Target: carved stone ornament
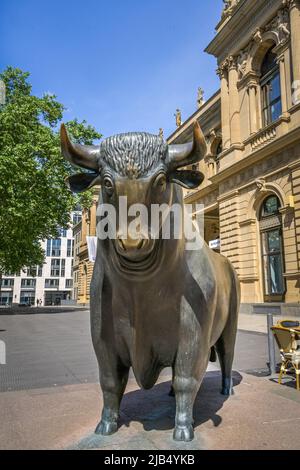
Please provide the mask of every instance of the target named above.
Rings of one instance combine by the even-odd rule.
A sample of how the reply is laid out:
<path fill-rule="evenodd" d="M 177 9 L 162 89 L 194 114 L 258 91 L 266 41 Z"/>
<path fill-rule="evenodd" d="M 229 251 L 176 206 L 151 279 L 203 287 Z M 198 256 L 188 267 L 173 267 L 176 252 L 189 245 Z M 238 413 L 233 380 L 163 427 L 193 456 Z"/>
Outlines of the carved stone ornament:
<path fill-rule="evenodd" d="M 259 192 L 266 192 L 267 190 L 266 185 L 266 181 L 263 179 L 257 179 L 255 182 L 256 185 Z"/>
<path fill-rule="evenodd" d="M 231 55 L 230 57 L 229 55 L 228 61 L 228 65 L 229 69 L 235 69 L 237 66 L 237 57 L 235 57 Z"/>
<path fill-rule="evenodd" d="M 254 33 L 253 36 L 253 41 L 258 44 L 262 41 L 262 37 L 263 31 L 261 28 L 257 28 Z"/>
<path fill-rule="evenodd" d="M 227 75 L 226 74 L 228 70 L 228 67 L 229 63 L 227 59 L 226 60 L 222 62 L 220 66 L 219 66 L 217 70 L 217 74 L 218 74 L 220 78 L 222 78 Z"/>
<path fill-rule="evenodd" d="M 241 51 L 237 58 L 237 64 L 239 79 L 242 79 L 244 76 L 246 72 L 249 55 L 249 52 L 251 45 L 250 43 L 247 48 Z"/>
<path fill-rule="evenodd" d="M 289 18 L 289 14 L 288 9 L 284 8 L 279 10 L 276 17 L 265 27 L 265 31 L 273 31 L 278 37 L 278 44 L 280 45 L 284 45 L 289 39 L 291 34 L 290 31 Z"/>

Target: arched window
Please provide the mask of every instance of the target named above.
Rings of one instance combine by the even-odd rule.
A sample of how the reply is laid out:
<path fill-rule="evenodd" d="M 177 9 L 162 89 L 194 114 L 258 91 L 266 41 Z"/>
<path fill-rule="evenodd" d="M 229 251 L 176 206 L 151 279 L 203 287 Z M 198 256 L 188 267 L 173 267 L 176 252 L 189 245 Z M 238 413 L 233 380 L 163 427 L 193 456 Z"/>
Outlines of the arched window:
<path fill-rule="evenodd" d="M 261 78 L 262 100 L 263 126 L 266 126 L 278 119 L 282 113 L 281 93 L 280 76 L 280 72 L 276 54 L 273 52 L 274 46 L 266 53 L 261 68 Z"/>
<path fill-rule="evenodd" d="M 270 195 L 263 202 L 260 211 L 260 227 L 262 251 L 262 262 L 264 281 L 264 301 L 284 301 L 285 286 L 284 275 L 283 277 L 284 267 L 283 245 L 282 238 L 282 221 L 280 211 L 280 201 L 276 195 Z"/>

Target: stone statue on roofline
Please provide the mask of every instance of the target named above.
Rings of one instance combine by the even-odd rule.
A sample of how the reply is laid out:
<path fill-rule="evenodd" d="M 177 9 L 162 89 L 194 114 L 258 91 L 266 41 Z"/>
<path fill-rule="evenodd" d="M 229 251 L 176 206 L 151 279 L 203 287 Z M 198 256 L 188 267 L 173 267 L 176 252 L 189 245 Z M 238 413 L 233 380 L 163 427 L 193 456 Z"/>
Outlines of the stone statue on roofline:
<path fill-rule="evenodd" d="M 225 17 L 231 16 L 234 9 L 236 7 L 240 0 L 223 0 L 224 6 L 223 13 L 222 11 L 222 15 L 223 19 Z"/>
<path fill-rule="evenodd" d="M 176 121 L 176 126 L 179 127 L 181 126 L 182 122 L 182 118 L 180 109 L 176 109 L 176 113 L 174 114 Z"/>
<path fill-rule="evenodd" d="M 198 88 L 197 99 L 197 105 L 198 109 L 202 107 L 205 101 L 204 98 L 204 90 L 200 87 Z"/>

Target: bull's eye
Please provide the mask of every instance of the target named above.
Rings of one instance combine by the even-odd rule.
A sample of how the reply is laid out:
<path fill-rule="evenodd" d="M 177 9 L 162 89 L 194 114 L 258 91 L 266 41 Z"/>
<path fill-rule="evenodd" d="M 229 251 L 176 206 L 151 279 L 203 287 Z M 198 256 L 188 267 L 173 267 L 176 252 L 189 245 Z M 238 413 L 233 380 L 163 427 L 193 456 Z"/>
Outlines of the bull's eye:
<path fill-rule="evenodd" d="M 162 173 L 163 174 L 157 175 L 159 176 L 155 179 L 154 186 L 158 191 L 163 192 L 166 190 L 167 182 L 166 175 Z"/>
<path fill-rule="evenodd" d="M 108 196 L 111 196 L 113 194 L 114 190 L 114 186 L 112 181 L 109 177 L 105 177 L 103 181 L 103 185 L 104 189 Z"/>

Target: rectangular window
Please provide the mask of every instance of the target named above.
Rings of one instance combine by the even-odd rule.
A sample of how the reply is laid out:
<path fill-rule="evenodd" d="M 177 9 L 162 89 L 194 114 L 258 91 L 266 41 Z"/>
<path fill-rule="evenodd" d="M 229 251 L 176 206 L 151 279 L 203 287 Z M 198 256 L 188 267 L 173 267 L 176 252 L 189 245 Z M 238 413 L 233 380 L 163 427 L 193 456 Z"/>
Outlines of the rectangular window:
<path fill-rule="evenodd" d="M 1 291 L 0 296 L 0 305 L 4 306 L 8 306 L 12 304 L 13 299 L 13 295 L 12 291 L 4 292 L 6 291 Z"/>
<path fill-rule="evenodd" d="M 22 279 L 21 282 L 21 287 L 31 288 L 35 288 L 36 284 L 36 279 Z"/>
<path fill-rule="evenodd" d="M 27 268 L 27 276 L 30 277 L 35 277 L 37 273 L 37 268 L 36 266 L 34 267 Z"/>
<path fill-rule="evenodd" d="M 51 270 L 50 275 L 54 277 L 58 277 L 60 274 L 60 259 L 55 258 L 51 260 Z"/>
<path fill-rule="evenodd" d="M 61 277 L 64 277 L 65 275 L 65 259 L 62 259 L 61 262 Z"/>
<path fill-rule="evenodd" d="M 68 288 L 72 288 L 73 286 L 73 279 L 66 279 L 65 283 L 65 287 Z"/>
<path fill-rule="evenodd" d="M 14 279 L 6 279 L 2 278 L 2 281 L 1 286 L 4 287 L 13 287 L 14 285 Z"/>
<path fill-rule="evenodd" d="M 59 279 L 45 279 L 45 288 L 52 288 L 59 287 Z"/>
<path fill-rule="evenodd" d="M 262 232 L 262 245 L 263 265 L 265 288 L 265 296 L 279 295 L 283 295 L 285 288 L 283 277 L 283 265 L 282 242 L 281 229 L 269 230 L 271 231 Z"/>
<path fill-rule="evenodd" d="M 72 255 L 72 241 L 73 240 L 69 239 L 67 241 L 67 257 L 71 257 Z"/>
<path fill-rule="evenodd" d="M 47 241 L 46 256 L 51 256 L 51 241 L 49 238 Z"/>
<path fill-rule="evenodd" d="M 52 241 L 52 245 L 51 256 L 53 256 L 57 257 L 61 255 L 61 239 L 59 238 L 57 239 L 53 239 Z"/>
<path fill-rule="evenodd" d="M 35 303 L 35 293 L 36 292 L 32 291 L 21 290 L 20 295 L 20 303 L 26 303 L 24 304 L 34 305 Z"/>
<path fill-rule="evenodd" d="M 61 255 L 61 239 L 59 238 L 55 239 L 51 239 L 47 240 L 46 256 L 57 256 L 57 257 Z"/>
<path fill-rule="evenodd" d="M 81 221 L 81 213 L 74 213 L 73 216 L 73 225 L 75 225 L 79 222 Z"/>
<path fill-rule="evenodd" d="M 66 237 L 67 235 L 67 230 L 63 228 L 62 227 L 59 231 L 59 236 L 62 237 Z"/>
<path fill-rule="evenodd" d="M 262 103 L 263 121 L 263 125 L 266 126 L 277 120 L 281 116 L 282 112 L 281 92 L 280 77 L 279 71 L 277 71 L 262 84 Z"/>

